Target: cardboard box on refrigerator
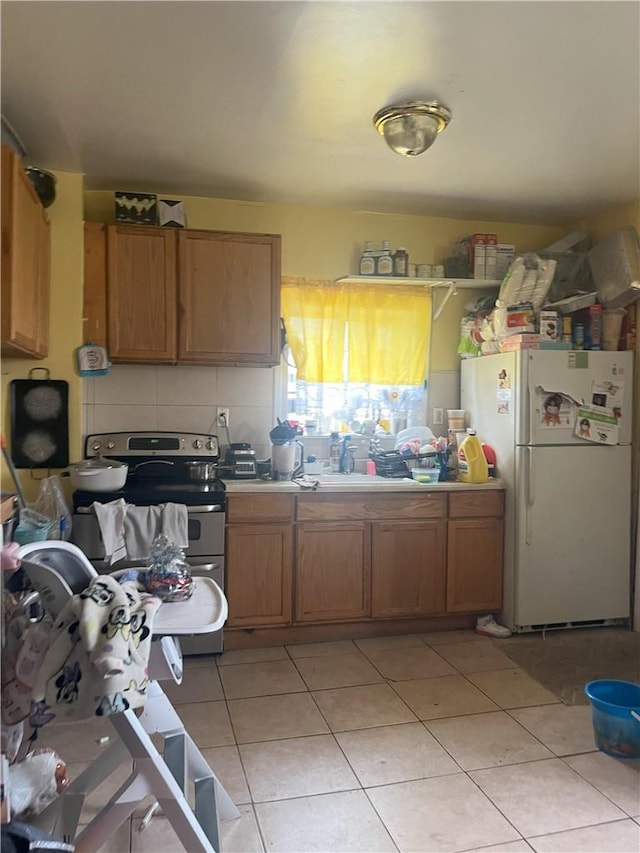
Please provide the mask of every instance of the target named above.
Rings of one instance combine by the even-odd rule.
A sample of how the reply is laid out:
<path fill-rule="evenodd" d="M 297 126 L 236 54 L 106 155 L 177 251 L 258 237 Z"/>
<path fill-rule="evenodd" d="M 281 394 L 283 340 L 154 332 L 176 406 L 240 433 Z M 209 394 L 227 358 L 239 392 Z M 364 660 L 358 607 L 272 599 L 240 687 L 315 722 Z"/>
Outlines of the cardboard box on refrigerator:
<path fill-rule="evenodd" d="M 539 349 L 541 346 L 540 339 L 540 335 L 536 333 L 524 333 L 507 336 L 500 345 L 500 351 L 505 352 L 528 349 Z"/>
<path fill-rule="evenodd" d="M 486 278 L 486 250 L 488 246 L 497 246 L 497 234 L 478 233 L 462 238 L 459 242 L 468 259 L 471 274 L 474 279 L 482 279 Z"/>
<path fill-rule="evenodd" d="M 496 278 L 502 280 L 509 268 L 515 257 L 515 246 L 512 244 L 497 244 L 496 249 Z"/>

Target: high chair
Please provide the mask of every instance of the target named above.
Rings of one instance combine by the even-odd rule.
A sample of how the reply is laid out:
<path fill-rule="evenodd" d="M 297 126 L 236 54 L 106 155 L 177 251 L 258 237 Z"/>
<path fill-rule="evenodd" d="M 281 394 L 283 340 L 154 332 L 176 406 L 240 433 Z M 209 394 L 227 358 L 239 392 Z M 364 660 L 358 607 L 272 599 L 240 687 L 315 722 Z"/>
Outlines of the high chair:
<path fill-rule="evenodd" d="M 144 798 L 151 795 L 160 806 L 186 850 L 220 853 L 219 822 L 240 817 L 239 811 L 195 744 L 158 681 L 171 679 L 180 684 L 182 680 L 182 657 L 177 637 L 219 630 L 227 619 L 227 604 L 224 594 L 212 579 L 197 577 L 192 597 L 186 602 L 163 604 L 157 612 L 153 624 L 146 704 L 139 715 L 131 708 L 108 717 L 119 737 L 53 802 L 33 821 L 52 834 L 73 842 L 78 853 L 98 850 L 130 815 Z M 98 574 L 78 546 L 62 541 L 43 541 L 22 546 L 16 554 L 35 589 L 39 592 L 45 608 L 55 619 L 71 596 L 84 590 Z M 76 836 L 79 819 L 86 797 L 126 759 L 133 759 L 132 774 L 88 825 Z M 186 797 L 189 779 L 195 784 L 195 806 L 192 811 Z M 155 732 L 163 737 L 163 756 L 158 752 L 150 737 Z"/>

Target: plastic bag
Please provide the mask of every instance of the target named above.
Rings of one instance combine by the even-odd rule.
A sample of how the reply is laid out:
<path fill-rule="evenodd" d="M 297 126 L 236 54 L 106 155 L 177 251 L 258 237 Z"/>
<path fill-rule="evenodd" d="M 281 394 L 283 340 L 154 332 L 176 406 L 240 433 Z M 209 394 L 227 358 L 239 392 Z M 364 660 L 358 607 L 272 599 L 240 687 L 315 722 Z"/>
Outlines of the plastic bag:
<path fill-rule="evenodd" d="M 48 538 L 55 539 L 69 540 L 71 533 L 71 513 L 65 498 L 59 476 L 54 475 L 41 480 L 39 495 L 35 503 L 30 505 L 30 509 L 35 511 L 49 520 L 50 525 Z"/>
<path fill-rule="evenodd" d="M 174 602 L 185 601 L 191 597 L 194 584 L 183 550 L 173 542 L 164 534 L 159 534 L 154 540 L 151 547 L 148 567 L 144 579 L 144 583 L 146 591 L 166 602 Z"/>
<path fill-rule="evenodd" d="M 479 354 L 483 339 L 481 332 L 484 321 L 491 312 L 495 300 L 491 297 L 479 297 L 465 305 L 461 322 L 460 335 L 457 351 L 461 358 L 475 357 Z"/>
<path fill-rule="evenodd" d="M 531 303 L 535 311 L 539 311 L 544 303 L 554 278 L 557 262 L 552 259 L 544 260 L 534 253 L 528 253 L 517 257 L 511 265 L 502 283 L 497 303 L 498 307 L 508 307 L 525 303 Z"/>
<path fill-rule="evenodd" d="M 64 790 L 69 783 L 65 764 L 55 751 L 47 748 L 33 751 L 27 754 L 24 760 L 9 767 L 10 778 L 12 810 L 18 815 L 38 814 Z"/>

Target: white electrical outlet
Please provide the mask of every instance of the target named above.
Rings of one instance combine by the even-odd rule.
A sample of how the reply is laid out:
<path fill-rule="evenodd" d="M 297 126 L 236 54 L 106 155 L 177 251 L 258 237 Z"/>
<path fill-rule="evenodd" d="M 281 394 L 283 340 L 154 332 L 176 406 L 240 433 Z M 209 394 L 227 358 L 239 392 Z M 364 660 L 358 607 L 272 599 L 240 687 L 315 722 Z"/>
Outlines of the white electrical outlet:
<path fill-rule="evenodd" d="M 216 423 L 218 427 L 230 427 L 230 409 L 227 407 L 218 406 L 217 408 Z"/>
<path fill-rule="evenodd" d="M 433 425 L 443 425 L 443 408 L 433 408 Z"/>

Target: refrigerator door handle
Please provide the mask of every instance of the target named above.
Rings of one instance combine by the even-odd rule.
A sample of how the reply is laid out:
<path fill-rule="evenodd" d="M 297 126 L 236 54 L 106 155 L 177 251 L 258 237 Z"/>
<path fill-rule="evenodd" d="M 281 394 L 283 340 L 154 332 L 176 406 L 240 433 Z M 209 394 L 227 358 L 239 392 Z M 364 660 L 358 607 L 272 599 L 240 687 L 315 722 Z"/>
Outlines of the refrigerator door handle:
<path fill-rule="evenodd" d="M 532 524 L 532 514 L 530 510 L 533 506 L 535 499 L 533 485 L 533 456 L 531 448 L 527 448 L 527 459 L 525 473 L 525 540 L 527 545 L 532 544 L 533 537 Z"/>
<path fill-rule="evenodd" d="M 534 414 L 536 411 L 536 389 L 531 385 L 528 386 L 527 403 L 528 410 L 526 413 L 526 430 L 527 432 L 525 442 L 527 444 L 531 443 L 534 432 L 533 420 Z"/>

